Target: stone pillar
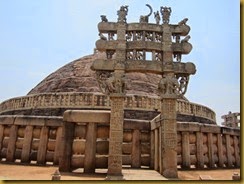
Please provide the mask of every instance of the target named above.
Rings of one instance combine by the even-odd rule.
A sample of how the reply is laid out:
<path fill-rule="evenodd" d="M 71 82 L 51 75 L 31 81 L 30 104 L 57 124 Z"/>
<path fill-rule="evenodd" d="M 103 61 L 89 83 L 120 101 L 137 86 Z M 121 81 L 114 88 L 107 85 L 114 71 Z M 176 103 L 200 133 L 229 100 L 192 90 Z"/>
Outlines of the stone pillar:
<path fill-rule="evenodd" d="M 182 167 L 185 168 L 190 168 L 190 147 L 189 136 L 189 132 L 182 132 Z"/>
<path fill-rule="evenodd" d="M 136 129 L 133 130 L 132 139 L 132 152 L 131 157 L 132 161 L 130 162 L 132 162 L 131 167 L 134 168 L 140 168 L 141 166 L 141 152 L 140 135 L 140 130 Z"/>
<path fill-rule="evenodd" d="M 176 119 L 176 102 L 177 104 L 176 98 L 163 98 L 162 100 L 161 115 L 162 119 L 163 117 L 161 124 L 162 128 L 161 137 L 161 147 L 162 145 L 161 152 L 161 165 L 162 170 L 161 174 L 166 177 L 169 178 L 178 178 L 177 167 L 177 150 L 176 152 L 177 144 L 177 140 Z"/>
<path fill-rule="evenodd" d="M 24 138 L 22 150 L 21 157 L 21 162 L 24 163 L 28 163 L 30 162 L 30 158 L 31 146 L 33 134 L 33 126 L 29 125 L 27 126 L 26 126 Z"/>
<path fill-rule="evenodd" d="M 197 142 L 196 146 L 197 150 L 196 156 L 197 154 L 197 168 L 204 168 L 204 164 L 203 151 L 203 138 L 202 131 L 201 133 L 200 131 L 196 133 Z"/>
<path fill-rule="evenodd" d="M 96 136 L 97 128 L 97 124 L 95 123 L 89 122 L 87 125 L 86 141 L 85 150 L 84 168 L 84 173 L 95 173 L 96 163 L 96 141 L 97 137 Z"/>
<path fill-rule="evenodd" d="M 108 168 L 108 174 L 107 179 L 115 179 L 117 178 L 112 178 L 110 177 L 117 176 L 119 177 L 122 176 L 122 151 L 123 135 L 123 131 L 124 111 L 124 96 L 122 95 L 110 95 L 111 107 L 110 125 L 109 142 L 109 147 Z"/>
<path fill-rule="evenodd" d="M 156 147 L 155 142 L 155 137 L 154 130 L 151 130 L 150 137 L 150 169 L 154 169 L 154 165 L 155 153 L 155 145 Z"/>
<path fill-rule="evenodd" d="M 67 172 L 71 171 L 71 165 L 72 149 L 74 134 L 74 130 L 75 126 L 73 122 L 68 122 L 64 121 L 63 124 L 62 134 L 62 138 L 61 151 L 59 163 L 59 171 Z"/>
<path fill-rule="evenodd" d="M 217 138 L 218 152 L 218 165 L 219 167 L 223 167 L 224 163 L 223 156 L 223 146 L 222 139 L 222 135 L 220 132 L 218 135 L 217 133 Z"/>
<path fill-rule="evenodd" d="M 159 131 L 157 127 L 155 130 L 155 151 L 154 166 L 154 170 L 159 171 L 159 132 L 158 134 Z"/>
<path fill-rule="evenodd" d="M 214 157 L 213 146 L 213 138 L 211 137 L 213 137 L 212 133 L 208 133 L 207 138 L 208 136 L 208 143 L 207 141 L 208 145 L 208 150 L 209 164 L 210 169 L 211 168 L 215 167 Z"/>

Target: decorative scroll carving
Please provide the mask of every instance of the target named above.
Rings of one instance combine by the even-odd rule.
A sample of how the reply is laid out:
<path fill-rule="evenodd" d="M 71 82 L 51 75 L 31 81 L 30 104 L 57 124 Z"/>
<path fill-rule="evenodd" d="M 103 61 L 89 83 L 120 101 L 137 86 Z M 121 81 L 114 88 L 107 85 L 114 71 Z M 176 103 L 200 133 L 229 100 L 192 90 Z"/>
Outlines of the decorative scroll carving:
<path fill-rule="evenodd" d="M 118 22 L 126 23 L 127 18 L 126 20 L 126 18 L 128 10 L 128 6 L 126 4 L 125 6 L 121 6 L 120 8 L 121 9 L 117 11 L 118 18 Z"/>
<path fill-rule="evenodd" d="M 154 13 L 154 17 L 156 21 L 156 24 L 159 24 L 160 22 L 160 18 L 161 20 L 160 16 L 159 11 L 155 12 Z"/>
<path fill-rule="evenodd" d="M 148 19 L 150 15 L 151 15 L 153 11 L 151 6 L 148 4 L 146 4 L 147 8 L 148 6 L 150 10 L 150 13 L 147 15 L 143 15 L 145 16 L 141 15 L 140 18 L 140 23 L 148 23 Z"/>
<path fill-rule="evenodd" d="M 171 12 L 171 10 L 172 12 L 171 7 L 160 7 L 160 9 L 163 19 L 163 24 L 168 24 L 170 19 Z"/>

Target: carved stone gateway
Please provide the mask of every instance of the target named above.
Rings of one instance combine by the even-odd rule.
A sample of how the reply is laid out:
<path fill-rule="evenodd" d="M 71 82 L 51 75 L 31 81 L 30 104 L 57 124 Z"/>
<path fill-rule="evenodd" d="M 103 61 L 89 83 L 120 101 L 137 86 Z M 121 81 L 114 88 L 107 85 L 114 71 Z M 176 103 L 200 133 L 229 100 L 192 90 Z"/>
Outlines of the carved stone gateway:
<path fill-rule="evenodd" d="M 169 24 L 170 16 L 172 11 L 170 7 L 160 7 L 162 18 L 161 20 L 159 12 L 154 13 L 156 22 L 155 24 L 149 23 L 149 17 L 153 11 L 151 6 L 147 4 L 150 9 L 150 13 L 145 16 L 141 16 L 139 23 L 128 23 L 126 18 L 128 11 L 128 6 L 121 6 L 117 13 L 118 17 L 117 22 L 108 22 L 106 16 L 101 16 L 102 20 L 98 25 L 100 38 L 96 43 L 96 49 L 100 52 L 106 52 L 107 59 L 99 59 L 95 60 L 91 68 L 96 71 L 97 77 L 101 90 L 106 94 L 110 96 L 111 104 L 110 134 L 108 168 L 108 177 L 115 175 L 122 175 L 122 151 L 123 133 L 124 111 L 124 99 L 126 90 L 126 73 L 132 72 L 153 73 L 163 76 L 158 86 L 161 99 L 161 107 L 160 140 L 161 144 L 159 170 L 162 175 L 169 178 L 177 178 L 177 154 L 176 150 L 177 144 L 176 115 L 176 109 L 177 99 L 186 93 L 190 75 L 195 74 L 196 70 L 195 66 L 192 62 L 183 63 L 181 59 L 182 54 L 188 54 L 192 50 L 192 46 L 189 42 L 190 36 L 188 35 L 190 28 L 186 23 L 188 19 L 184 19 L 177 24 Z M 181 40 L 181 36 L 185 36 L 185 38 Z M 159 23 L 162 19 L 162 24 Z"/>

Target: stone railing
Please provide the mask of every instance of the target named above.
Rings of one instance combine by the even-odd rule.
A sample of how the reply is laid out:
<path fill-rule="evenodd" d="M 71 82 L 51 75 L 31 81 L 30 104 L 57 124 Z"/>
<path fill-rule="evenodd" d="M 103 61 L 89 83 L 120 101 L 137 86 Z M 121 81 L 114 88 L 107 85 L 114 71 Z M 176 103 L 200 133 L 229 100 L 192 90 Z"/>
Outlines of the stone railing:
<path fill-rule="evenodd" d="M 86 170 L 91 170 L 88 168 L 107 168 L 108 164 L 109 142 L 109 119 L 103 122 L 92 122 L 100 120 L 94 116 L 90 116 L 82 120 L 82 122 L 75 120 L 74 116 L 64 119 L 61 117 L 40 116 L 6 115 L 0 115 L 0 160 L 9 162 L 45 165 L 47 164 L 60 165 L 60 157 L 62 152 L 64 141 L 64 128 L 65 122 L 73 126 L 73 130 L 68 128 L 72 144 L 67 155 L 66 159 L 68 159 L 70 164 L 67 168 L 70 170 L 87 167 Z M 177 134 L 178 141 L 177 145 L 178 166 L 183 169 L 194 168 L 231 168 L 240 167 L 240 130 L 238 129 L 208 125 L 204 125 L 197 123 L 182 123 L 177 123 Z M 148 167 L 158 170 L 158 166 L 160 146 L 160 121 L 156 117 L 153 121 L 135 120 L 125 119 L 124 124 L 123 143 L 122 147 L 123 161 L 123 165 L 129 165 L 133 168 Z M 93 165 L 88 164 L 85 158 L 92 161 Z M 94 153 L 91 156 L 90 152 Z"/>
<path fill-rule="evenodd" d="M 59 165 L 61 170 L 72 170 L 83 167 L 85 172 L 94 172 L 94 168 L 108 168 L 109 140 L 109 117 L 102 121 L 103 118 L 97 118 L 97 116 L 87 116 L 84 118 L 79 116 L 77 121 L 73 113 L 71 117 L 66 118 L 48 117 L 43 116 L 3 115 L 0 116 L 0 159 L 4 162 L 33 164 L 42 165 L 50 164 Z M 124 165 L 129 165 L 133 168 L 139 168 L 142 166 L 150 166 L 150 128 L 149 121 L 132 120 L 126 119 L 124 123 L 124 130 L 122 150 Z M 63 147 L 64 143 L 70 146 L 69 149 Z M 92 115 L 96 114 L 96 111 L 90 111 Z M 65 127 L 69 134 L 67 139 L 67 131 L 65 134 Z M 64 152 L 69 154 L 62 155 L 63 150 Z M 69 110 L 67 112 L 67 113 L 69 117 Z"/>
<path fill-rule="evenodd" d="M 178 165 L 183 169 L 198 168 L 196 169 L 211 168 L 240 168 L 240 130 L 238 129 L 217 126 L 215 125 L 206 125 L 198 123 L 192 122 L 178 122 L 177 125 L 177 161 Z M 155 145 L 151 147 L 151 157 L 153 166 L 155 170 L 159 171 L 160 164 L 158 164 L 160 160 L 161 142 L 160 136 L 162 129 L 161 125 L 161 120 L 160 115 L 151 121 L 151 145 Z"/>
<path fill-rule="evenodd" d="M 13 98 L 5 101 L 0 104 L 0 114 L 10 111 L 21 110 L 34 109 L 57 108 L 64 108 L 68 109 L 72 108 L 87 109 L 110 109 L 110 104 L 109 97 L 102 94 L 90 93 L 42 93 L 44 94 L 30 95 L 22 97 Z M 135 95 L 127 95 L 125 101 L 125 109 L 142 110 L 146 110 L 151 111 L 160 110 L 160 100 L 158 97 L 154 97 Z M 216 119 L 214 111 L 204 106 L 182 100 L 178 100 L 177 107 L 177 113 L 185 115 L 192 115 L 208 119 L 214 122 L 216 121 Z"/>

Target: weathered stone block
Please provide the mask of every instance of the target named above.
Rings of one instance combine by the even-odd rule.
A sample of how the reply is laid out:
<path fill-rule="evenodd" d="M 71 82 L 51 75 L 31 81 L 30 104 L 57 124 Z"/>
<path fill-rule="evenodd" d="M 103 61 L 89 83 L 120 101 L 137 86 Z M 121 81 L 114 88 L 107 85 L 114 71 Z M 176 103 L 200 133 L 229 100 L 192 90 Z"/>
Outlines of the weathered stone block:
<path fill-rule="evenodd" d="M 63 117 L 64 121 L 71 122 L 76 122 L 80 123 L 84 122 L 85 123 L 89 122 L 98 123 L 109 123 L 110 121 L 110 111 L 106 111 L 92 110 L 67 110 L 66 112 L 65 110 Z"/>

